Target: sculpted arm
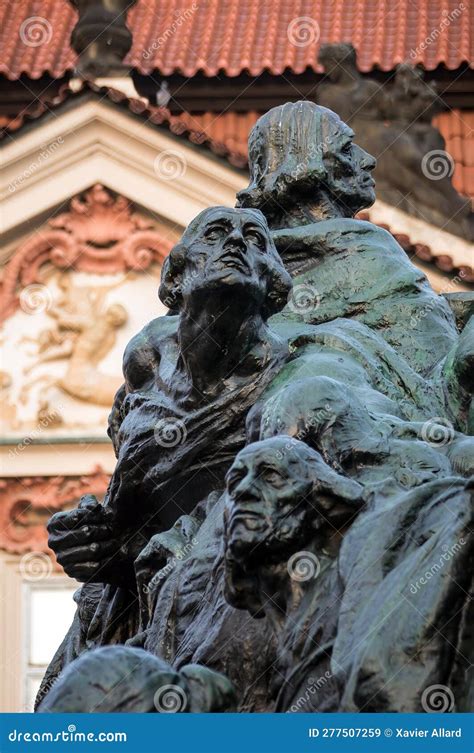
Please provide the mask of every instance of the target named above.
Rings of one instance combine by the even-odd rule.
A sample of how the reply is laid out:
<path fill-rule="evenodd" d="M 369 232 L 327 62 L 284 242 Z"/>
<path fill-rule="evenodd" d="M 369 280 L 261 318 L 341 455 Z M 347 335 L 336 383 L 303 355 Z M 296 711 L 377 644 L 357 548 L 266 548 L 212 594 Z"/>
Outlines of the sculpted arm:
<path fill-rule="evenodd" d="M 71 331 L 80 332 L 91 326 L 91 322 L 90 318 L 76 314 L 70 314 L 57 307 L 54 307 L 47 313 L 57 320 L 59 327 Z"/>
<path fill-rule="evenodd" d="M 123 533 L 117 530 L 112 511 L 99 502 L 93 495 L 87 495 L 81 499 L 77 508 L 70 511 L 56 513 L 48 523 L 49 546 L 55 551 L 58 562 L 69 576 L 83 583 L 108 583 L 128 588 L 133 585 L 133 568 L 126 565 L 130 558 L 133 563 L 132 541 L 124 540 Z"/>

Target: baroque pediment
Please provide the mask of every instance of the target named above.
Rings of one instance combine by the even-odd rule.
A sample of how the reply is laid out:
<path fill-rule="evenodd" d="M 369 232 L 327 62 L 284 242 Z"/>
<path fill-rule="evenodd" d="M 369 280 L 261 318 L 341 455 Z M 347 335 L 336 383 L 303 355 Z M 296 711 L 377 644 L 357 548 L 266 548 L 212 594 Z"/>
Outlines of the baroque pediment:
<path fill-rule="evenodd" d="M 121 371 L 122 354 L 130 337 L 152 317 L 165 313 L 166 309 L 156 299 L 162 263 L 177 237 L 177 231 L 156 222 L 135 207 L 125 196 L 117 194 L 99 183 L 69 199 L 62 212 L 53 215 L 15 248 L 3 274 L 2 336 L 4 357 L 0 385 L 4 407 L 1 420 L 3 435 L 19 440 L 21 449 L 26 435 L 29 443 L 51 436 L 104 436 L 108 415 L 115 393 L 124 380 Z"/>
<path fill-rule="evenodd" d="M 5 270 L 2 293 L 2 318 L 8 316 L 19 304 L 18 292 L 27 286 L 40 281 L 42 267 L 46 264 L 62 270 L 71 270 L 101 274 L 112 274 L 131 270 L 144 271 L 154 263 L 161 264 L 172 246 L 172 241 L 162 236 L 155 228 L 153 223 L 133 211 L 131 204 L 124 196 L 115 196 L 102 185 L 96 184 L 83 194 L 72 198 L 67 210 L 49 219 L 45 225 L 20 245 Z"/>

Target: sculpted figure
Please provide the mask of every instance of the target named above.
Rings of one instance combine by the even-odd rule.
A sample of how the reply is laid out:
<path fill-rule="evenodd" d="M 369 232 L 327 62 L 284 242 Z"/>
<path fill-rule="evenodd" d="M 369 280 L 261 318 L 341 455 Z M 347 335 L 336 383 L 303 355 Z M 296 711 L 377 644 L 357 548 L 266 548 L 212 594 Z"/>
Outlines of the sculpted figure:
<path fill-rule="evenodd" d="M 427 376 L 451 348 L 457 337 L 454 317 L 446 301 L 433 292 L 425 275 L 413 265 L 390 233 L 370 223 L 351 219 L 358 211 L 371 205 L 375 201 L 374 182 L 371 173 L 375 166 L 375 159 L 354 143 L 354 132 L 332 111 L 304 100 L 274 108 L 260 118 L 249 136 L 251 183 L 238 195 L 239 205 L 262 208 L 273 231 L 273 238 L 286 265 L 291 271 L 294 283 L 293 306 L 288 315 L 316 324 L 343 317 L 362 322 L 381 335 L 415 371 Z"/>
<path fill-rule="evenodd" d="M 356 211 L 373 201 L 372 158 L 352 143 L 352 132 L 331 112 L 306 102 L 275 109 L 261 120 L 251 138 L 252 184 L 239 197 L 244 209 L 212 208 L 201 213 L 190 225 L 164 265 L 159 295 L 175 314 L 151 321 L 128 345 L 124 358 L 125 383 L 116 395 L 108 426 L 118 460 L 104 503 L 88 498 L 76 510 L 52 516 L 49 542 L 68 573 L 83 582 L 74 623 L 49 668 L 42 687 L 47 688 L 66 665 L 90 649 L 126 643 L 163 659 L 177 671 L 193 663 L 227 676 L 236 690 L 239 711 L 287 710 L 299 689 L 291 677 L 306 678 L 305 670 L 332 672 L 331 692 L 316 707 L 329 710 L 370 705 L 369 690 L 374 689 L 377 710 L 389 710 L 404 693 L 383 694 L 392 659 L 383 648 L 391 645 L 390 632 L 373 647 L 380 659 L 375 684 L 363 688 L 371 664 L 364 651 L 380 617 L 371 595 L 375 583 L 385 598 L 388 577 L 400 583 L 427 561 L 417 555 L 421 542 L 430 542 L 423 551 L 429 558 L 433 542 L 451 544 L 464 533 L 470 496 L 465 477 L 469 472 L 470 439 L 461 433 L 466 423 L 466 402 L 460 399 L 460 384 L 466 391 L 470 346 L 458 336 L 451 310 L 432 290 L 388 233 L 351 218 Z M 252 615 L 262 606 L 262 619 L 251 619 L 245 609 L 233 607 L 225 548 L 226 474 L 243 448 L 256 442 L 289 442 L 298 440 L 279 492 L 265 498 L 265 482 L 256 496 L 269 526 L 276 591 L 283 594 L 275 611 L 259 593 L 270 586 L 244 542 L 239 570 L 250 574 L 244 597 L 252 590 Z M 437 615 L 453 597 L 460 606 L 451 630 L 457 629 L 458 643 L 446 634 L 437 647 L 440 659 L 424 663 L 438 677 L 447 666 L 446 640 L 455 645 L 456 664 L 466 655 L 463 593 L 466 588 L 465 547 L 453 561 L 458 585 L 436 591 Z M 286 542 L 327 561 L 326 575 L 298 601 L 297 592 L 280 581 Z M 302 493 L 292 469 L 298 469 L 317 502 L 300 517 L 292 496 Z M 411 633 L 420 653 L 428 652 L 426 604 Z M 411 691 L 409 708 L 414 711 L 428 674 L 422 668 Z M 384 542 L 383 566 L 371 562 L 372 537 Z M 428 431 L 431 419 L 436 430 L 446 430 L 449 439 L 434 447 Z M 249 527 L 257 536 L 262 518 L 249 518 Z M 295 609 L 299 619 L 290 635 L 288 617 Z M 288 531 L 277 510 L 290 510 Z M 239 551 L 238 527 L 231 547 Z M 302 307 L 298 293 L 310 289 Z M 466 693 L 462 684 L 458 703 L 465 703 Z M 401 651 L 395 660 L 401 671 L 404 658 Z M 373 567 L 366 579 L 362 562 Z M 333 537 L 330 522 L 341 532 Z M 455 509 L 451 523 L 444 518 Z"/>
<path fill-rule="evenodd" d="M 320 455 L 303 443 L 288 436 L 280 436 L 250 445 L 239 453 L 228 475 L 225 517 L 225 562 L 226 598 L 235 608 L 248 610 L 255 618 L 267 617 L 277 637 L 277 674 L 271 688 L 275 701 L 275 710 L 284 710 L 292 696 L 307 682 L 309 673 L 317 666 L 319 676 L 328 673 L 335 627 L 334 616 L 328 613 L 328 605 L 340 599 L 340 588 L 335 564 L 342 537 L 338 529 L 355 517 L 361 506 L 360 494 L 362 487 L 337 475 L 327 467 Z M 305 704 L 301 711 L 327 711 L 336 706 L 338 692 L 334 682 L 326 683 L 323 698 L 319 697 L 316 704 Z M 326 618 L 323 623 L 317 618 L 321 612 Z M 327 588 L 320 589 L 323 581 Z"/>
<path fill-rule="evenodd" d="M 408 64 L 398 64 L 393 84 L 390 88 L 385 89 L 382 109 L 382 113 L 386 119 L 393 123 L 398 123 L 402 127 L 407 126 L 414 136 L 424 148 L 426 152 L 430 149 L 443 149 L 445 145 L 441 134 L 431 123 L 433 117 L 441 108 L 434 82 L 430 83 L 424 81 L 423 73 L 421 69 Z"/>
<path fill-rule="evenodd" d="M 52 676 L 86 648 L 131 640 L 140 628 L 140 609 L 133 563 L 153 536 L 171 526 L 182 513 L 191 512 L 215 490 L 223 490 L 225 474 L 237 451 L 245 444 L 245 416 L 288 356 L 288 343 L 266 325 L 268 317 L 284 306 L 292 282 L 274 247 L 263 215 L 257 211 L 217 207 L 204 211 L 191 224 L 178 245 L 172 251 L 164 267 L 159 295 L 181 314 L 153 321 L 129 344 L 124 357 L 125 388 L 119 391 L 111 416 L 111 435 L 119 458 L 103 506 L 89 497 L 75 510 L 54 516 L 49 524 L 50 542 L 67 573 L 86 583 L 80 594 L 75 622 L 50 668 Z"/>
<path fill-rule="evenodd" d="M 283 710 L 289 697 L 303 685 L 309 671 L 317 669 L 322 675 L 329 667 L 336 622 L 328 607 L 337 603 L 340 591 L 336 560 L 344 532 L 363 506 L 362 486 L 332 470 L 323 460 L 320 454 L 302 442 L 288 436 L 281 435 L 249 445 L 238 454 L 228 474 L 225 516 L 225 593 L 227 601 L 238 609 L 246 609 L 256 618 L 267 617 L 278 640 L 277 650 L 278 672 L 272 685 L 272 692 L 276 698 L 276 710 Z M 324 700 L 318 710 L 327 710 L 335 706 L 335 687 L 326 686 Z"/>
<path fill-rule="evenodd" d="M 117 330 L 126 323 L 128 316 L 124 307 L 117 302 L 105 307 L 104 300 L 107 289 L 96 291 L 86 288 L 73 291 L 68 277 L 58 280 L 63 296 L 58 304 L 49 309 L 48 315 L 55 320 L 55 328 L 43 332 L 36 361 L 28 368 L 28 372 L 46 362 L 67 359 L 66 371 L 63 377 L 54 379 L 47 376 L 41 376 L 26 383 L 22 390 L 24 399 L 30 388 L 38 382 L 43 382 L 42 395 L 51 387 L 55 386 L 77 399 L 96 404 L 109 406 L 120 384 L 116 377 L 102 373 L 98 367 L 101 361 L 113 347 L 116 341 Z"/>
<path fill-rule="evenodd" d="M 377 118 L 379 114 L 380 106 L 384 93 L 384 87 L 371 78 L 362 75 L 357 68 L 355 48 L 351 44 L 345 43 L 338 44 L 325 44 L 320 47 L 318 61 L 324 66 L 325 78 L 318 88 L 317 93 L 318 103 L 338 114 L 344 122 L 350 123 L 354 117 L 368 122 Z"/>
<path fill-rule="evenodd" d="M 278 436 L 250 444 L 239 452 L 227 475 L 226 484 L 225 536 L 226 544 L 226 564 L 232 570 L 234 564 L 242 566 L 242 574 L 255 570 L 256 563 L 271 567 L 283 557 L 287 558 L 302 547 L 311 546 L 317 541 L 318 551 L 336 549 L 341 537 L 339 533 L 358 513 L 362 505 L 362 488 L 358 483 L 338 474 L 325 463 L 321 455 L 304 443 L 287 435 Z M 227 597 L 238 606 L 240 600 L 239 591 L 229 579 Z M 262 575 L 261 569 L 257 577 Z"/>
<path fill-rule="evenodd" d="M 119 712 L 150 713 L 222 712 L 235 710 L 235 693 L 230 683 L 223 677 L 203 667 L 190 665 L 177 672 L 163 661 L 140 649 L 125 647 L 104 647 L 87 653 L 70 664 L 38 707 L 39 713 L 115 713 Z"/>
<path fill-rule="evenodd" d="M 332 471 L 316 451 L 299 441 L 282 435 L 246 446 L 237 456 L 227 478 L 225 541 L 226 598 L 235 608 L 248 610 L 255 618 L 267 616 L 277 639 L 277 678 L 272 686 L 276 711 L 423 711 L 421 700 L 424 688 L 436 682 L 457 689 L 457 711 L 469 708 L 469 629 L 464 619 L 469 609 L 468 585 L 472 576 L 467 571 L 474 544 L 472 534 L 473 494 L 462 479 L 419 477 L 416 490 L 404 495 L 401 475 L 398 492 L 384 485 L 385 506 L 381 510 L 375 501 L 378 476 L 372 476 L 372 483 L 360 484 Z M 444 604 L 457 603 L 457 614 L 432 611 L 435 602 L 439 605 L 442 587 Z M 442 526 L 438 523 L 443 505 L 451 507 Z M 425 581 L 425 574 L 440 578 L 443 584 Z M 407 440 L 403 441 L 408 458 L 413 449 Z M 391 522 L 386 528 L 381 519 Z"/>
<path fill-rule="evenodd" d="M 452 183 L 453 166 L 450 157 L 445 152 L 445 143 L 441 134 L 431 123 L 440 101 L 433 85 L 424 81 L 422 71 L 408 64 L 400 64 L 397 69 L 394 82 L 381 85 L 369 77 L 361 75 L 357 69 L 355 48 L 348 44 L 328 44 L 321 47 L 319 61 L 323 64 L 327 77 L 318 88 L 317 95 L 318 104 L 333 110 L 355 130 L 359 144 L 377 157 L 377 196 L 412 215 L 468 240 L 474 240 L 474 216 L 469 199 L 457 193 Z"/>
<path fill-rule="evenodd" d="M 377 127 L 381 133 L 388 123 L 397 123 L 400 133 L 405 128 L 412 129 L 415 136 L 427 149 L 444 148 L 444 142 L 439 132 L 431 124 L 432 118 L 440 108 L 435 85 L 424 81 L 422 69 L 406 63 L 398 64 L 393 84 L 382 85 L 369 76 L 363 75 L 358 71 L 355 48 L 350 44 L 322 44 L 317 60 L 324 66 L 325 78 L 318 88 L 317 96 L 319 104 L 332 110 L 346 123 L 350 124 L 361 136 L 368 149 Z M 369 140 L 364 132 L 365 128 L 369 128 Z M 370 148 L 375 149 L 378 141 L 374 141 Z"/>

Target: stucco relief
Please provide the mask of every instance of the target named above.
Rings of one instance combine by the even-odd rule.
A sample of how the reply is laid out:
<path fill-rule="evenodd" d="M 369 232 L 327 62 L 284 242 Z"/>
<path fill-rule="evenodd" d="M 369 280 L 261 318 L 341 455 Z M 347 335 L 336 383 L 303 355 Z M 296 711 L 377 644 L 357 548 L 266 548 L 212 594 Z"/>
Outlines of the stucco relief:
<path fill-rule="evenodd" d="M 67 211 L 56 215 L 23 242 L 6 266 L 3 274 L 2 345 L 4 361 L 0 382 L 4 408 L 0 420 L 0 428 L 5 435 L 14 437 L 30 432 L 69 436 L 103 434 L 109 407 L 122 380 L 120 364 L 124 347 L 133 332 L 153 315 L 164 314 L 164 307 L 158 303 L 155 312 L 142 304 L 156 291 L 162 262 L 174 240 L 147 218 L 137 213 L 125 197 L 114 195 L 101 185 L 95 185 L 83 194 L 72 198 Z"/>
<path fill-rule="evenodd" d="M 52 512 L 73 508 L 81 496 L 89 493 L 101 496 L 106 492 L 109 476 L 98 466 L 90 475 L 79 477 L 27 477 L 20 479 L 0 479 L 0 548 L 10 553 L 21 554 L 31 551 L 38 552 L 49 552 L 47 544 L 47 533 L 45 525 Z"/>
<path fill-rule="evenodd" d="M 2 290 L 3 305 L 2 318 L 8 316 L 21 302 L 20 295 L 21 289 L 29 285 L 42 282 L 41 273 L 43 265 L 48 264 L 57 268 L 102 274 L 110 274 L 132 270 L 145 271 L 154 263 L 161 264 L 173 243 L 159 234 L 151 221 L 134 212 L 128 200 L 122 196 L 115 196 L 101 185 L 97 184 L 80 196 L 72 197 L 68 211 L 49 219 L 45 227 L 36 232 L 18 249 L 5 269 Z"/>
<path fill-rule="evenodd" d="M 74 398 L 97 405 L 109 405 L 122 381 L 120 375 L 109 375 L 100 371 L 99 364 L 115 345 L 118 331 L 128 320 L 127 310 L 119 303 L 106 304 L 105 300 L 109 290 L 120 286 L 122 281 L 108 286 L 93 286 L 73 287 L 71 277 L 66 275 L 59 278 L 58 285 L 61 290 L 61 297 L 48 308 L 47 313 L 52 321 L 52 326 L 40 332 L 38 340 L 27 336 L 22 338 L 22 342 L 33 342 L 36 347 L 32 363 L 23 369 L 24 374 L 29 376 L 36 373 L 38 366 L 56 361 L 67 362 L 62 376 L 43 374 L 30 378 L 24 383 L 20 396 L 21 402 L 27 402 L 31 389 L 37 384 L 41 385 L 38 394 L 40 405 L 49 405 L 48 394 L 53 387 Z"/>

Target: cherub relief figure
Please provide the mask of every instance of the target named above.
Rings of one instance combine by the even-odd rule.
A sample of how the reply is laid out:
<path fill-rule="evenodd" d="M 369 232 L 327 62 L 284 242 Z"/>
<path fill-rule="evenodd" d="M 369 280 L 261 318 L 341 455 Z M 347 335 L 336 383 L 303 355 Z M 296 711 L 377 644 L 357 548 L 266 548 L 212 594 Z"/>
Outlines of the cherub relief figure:
<path fill-rule="evenodd" d="M 124 382 L 115 399 L 108 425 L 118 462 L 103 504 L 89 497 L 75 510 L 53 516 L 49 524 L 50 544 L 67 573 L 83 582 L 74 623 L 48 669 L 44 688 L 74 659 L 92 648 L 127 643 L 160 657 L 177 669 L 195 663 L 226 675 L 236 688 L 240 711 L 286 710 L 293 702 L 291 672 L 313 667 L 314 651 L 337 670 L 325 709 L 368 704 L 371 689 L 377 710 L 391 710 L 399 697 L 408 698 L 406 710 L 416 710 L 426 674 L 422 668 L 408 694 L 380 690 L 388 682 L 386 646 L 390 646 L 390 628 L 373 650 L 380 653 L 380 668 L 372 685 L 364 687 L 367 657 L 351 637 L 356 624 L 364 647 L 379 613 L 376 603 L 368 614 L 358 608 L 372 598 L 371 586 L 376 581 L 385 599 L 384 579 L 417 569 L 437 546 L 464 534 L 471 494 L 465 478 L 469 473 L 470 438 L 461 433 L 466 426 L 466 403 L 460 387 L 471 350 L 457 332 L 451 312 L 388 234 L 351 216 L 373 200 L 372 159 L 352 143 L 353 134 L 332 112 L 301 102 L 266 115 L 251 140 L 252 183 L 239 200 L 249 208 L 214 207 L 201 213 L 190 225 L 164 265 L 159 296 L 176 314 L 153 320 L 129 343 L 124 356 Z M 328 591 L 341 597 L 335 606 L 324 608 L 311 590 L 292 638 L 287 640 L 285 620 L 272 611 L 257 620 L 226 602 L 225 477 L 241 451 L 256 443 L 302 441 L 318 502 L 305 517 L 291 516 L 289 531 L 277 514 L 272 518 L 282 540 L 294 534 L 312 554 L 315 547 L 327 550 Z M 459 630 L 454 650 L 456 667 L 462 663 L 467 569 L 452 592 L 461 606 L 449 630 Z M 427 652 L 428 615 L 422 608 L 422 619 L 411 621 L 420 653 Z M 436 416 L 450 439 L 434 448 L 426 426 Z M 317 526 L 325 509 L 336 517 L 340 538 Z M 362 563 L 384 542 L 383 556 L 366 580 Z M 429 665 L 435 674 L 444 672 L 448 634 L 436 646 L 440 659 Z M 297 287 L 319 285 L 303 311 L 296 303 Z M 273 516 L 272 499 L 255 495 L 267 521 Z M 330 651 L 320 639 L 323 614 L 329 627 Z M 410 330 L 406 321 L 425 306 L 427 314 Z M 466 703 L 466 673 L 462 669 L 458 704 Z M 259 577 L 247 552 L 256 601 Z M 441 615 L 446 592 L 438 587 L 436 599 Z M 261 520 L 248 520 L 257 536 Z M 277 543 L 276 561 L 287 554 Z M 301 492 L 286 476 L 292 494 Z"/>
<path fill-rule="evenodd" d="M 121 304 L 115 303 L 105 306 L 105 296 L 111 286 L 96 290 L 89 287 L 72 288 L 67 277 L 63 276 L 59 281 L 63 297 L 46 312 L 55 320 L 55 326 L 43 332 L 40 338 L 37 358 L 27 371 L 30 372 L 38 366 L 47 362 L 66 359 L 67 363 L 66 372 L 62 378 L 51 378 L 43 375 L 31 380 L 24 385 L 22 392 L 24 400 L 32 386 L 39 382 L 44 383 L 41 392 L 42 397 L 53 386 L 58 387 L 74 398 L 99 405 L 109 405 L 122 380 L 101 373 L 98 365 L 116 343 L 117 330 L 127 322 L 127 312 Z"/>
<path fill-rule="evenodd" d="M 26 369 L 24 373 L 29 373 L 37 364 L 45 361 L 63 358 L 67 358 L 72 354 L 73 344 L 77 338 L 77 333 L 59 326 L 55 312 L 65 312 L 71 315 L 87 315 L 94 303 L 94 293 L 100 294 L 101 289 L 94 290 L 89 287 L 72 285 L 72 275 L 65 273 L 55 275 L 55 280 L 60 293 L 52 306 L 47 311 L 53 320 L 50 327 L 39 332 L 36 337 L 25 336 L 21 338 L 21 343 L 27 342 L 35 344 L 36 348 L 30 355 L 35 355 L 39 358 Z"/>

